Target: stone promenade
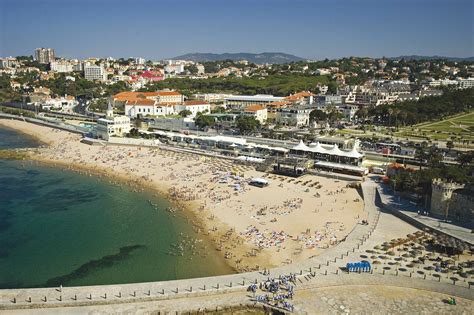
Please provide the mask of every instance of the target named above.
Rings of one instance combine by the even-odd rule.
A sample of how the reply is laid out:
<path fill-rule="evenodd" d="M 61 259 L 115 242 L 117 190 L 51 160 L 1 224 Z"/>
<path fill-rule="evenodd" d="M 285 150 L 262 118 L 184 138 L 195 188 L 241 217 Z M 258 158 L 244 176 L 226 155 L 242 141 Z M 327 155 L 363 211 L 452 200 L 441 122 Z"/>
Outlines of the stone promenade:
<path fill-rule="evenodd" d="M 356 313 L 396 313 L 404 308 L 409 311 L 417 304 L 420 312 L 412 312 L 418 314 L 423 313 L 427 307 L 436 306 L 436 311 L 452 310 L 440 300 L 450 295 L 461 297 L 459 307 L 455 306 L 456 313 L 472 309 L 473 291 L 468 282 L 459 281 L 454 284 L 448 279 L 441 278 L 423 277 L 415 274 L 387 272 L 383 270 L 376 270 L 372 273 L 348 274 L 340 269 L 348 262 L 361 261 L 360 254 L 377 245 L 417 231 L 417 229 L 389 213 L 380 212 L 375 203 L 377 184 L 369 179 L 362 186 L 365 204 L 365 209 L 368 213 L 368 225 L 357 225 L 347 237 L 345 241 L 315 257 L 305 262 L 272 269 L 269 276 L 256 272 L 213 277 L 160 282 L 116 285 L 52 288 L 0 290 L 0 309 L 2 313 L 25 314 L 33 311 L 47 314 L 56 313 L 136 313 L 154 311 L 178 313 L 227 307 L 240 308 L 255 305 L 246 291 L 249 284 L 263 281 L 270 277 L 275 277 L 292 273 L 298 275 L 295 298 L 295 313 L 312 314 L 313 306 L 316 313 L 346 313 L 352 309 Z M 405 296 L 412 305 L 404 306 L 402 301 L 384 300 L 379 290 L 367 289 L 381 287 L 389 297 L 389 292 L 413 292 Z M 365 292 L 367 299 L 375 301 L 373 306 L 369 306 L 370 311 L 362 312 L 367 302 L 353 296 Z M 432 296 L 432 304 L 426 304 L 426 296 Z M 380 310 L 375 306 L 380 304 Z"/>

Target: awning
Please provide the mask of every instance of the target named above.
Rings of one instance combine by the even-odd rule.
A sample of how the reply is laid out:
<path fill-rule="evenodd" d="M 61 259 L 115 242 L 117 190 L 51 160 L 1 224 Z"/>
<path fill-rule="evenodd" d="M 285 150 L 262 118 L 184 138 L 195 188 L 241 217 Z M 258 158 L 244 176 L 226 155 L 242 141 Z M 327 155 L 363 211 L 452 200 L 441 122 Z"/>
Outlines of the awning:
<path fill-rule="evenodd" d="M 335 169 L 352 171 L 359 172 L 363 174 L 367 174 L 368 173 L 368 169 L 364 167 L 362 167 L 351 165 L 336 163 L 324 161 L 318 161 L 314 163 L 315 167 L 323 167 Z"/>

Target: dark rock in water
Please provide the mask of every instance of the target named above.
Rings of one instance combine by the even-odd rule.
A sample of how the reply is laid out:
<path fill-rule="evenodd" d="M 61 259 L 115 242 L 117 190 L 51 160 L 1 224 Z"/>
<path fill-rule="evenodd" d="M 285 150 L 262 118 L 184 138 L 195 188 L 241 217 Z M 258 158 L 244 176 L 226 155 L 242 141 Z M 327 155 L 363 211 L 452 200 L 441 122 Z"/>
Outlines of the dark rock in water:
<path fill-rule="evenodd" d="M 98 195 L 94 192 L 88 189 L 82 189 L 76 190 L 72 189 L 60 188 L 47 193 L 37 200 L 33 200 L 32 203 L 34 205 L 33 211 L 41 212 L 45 212 L 66 211 L 70 209 L 70 206 L 83 203 L 90 202 L 98 198 Z"/>
<path fill-rule="evenodd" d="M 69 274 L 53 278 L 48 280 L 44 286 L 49 287 L 53 287 L 61 285 L 65 285 L 74 280 L 86 277 L 92 272 L 105 268 L 113 266 L 116 263 L 123 260 L 128 258 L 132 252 L 136 250 L 142 248 L 146 247 L 143 245 L 131 245 L 129 246 L 121 247 L 118 253 L 110 255 L 104 256 L 96 260 L 92 260 L 82 265 L 78 268 L 70 273 Z"/>

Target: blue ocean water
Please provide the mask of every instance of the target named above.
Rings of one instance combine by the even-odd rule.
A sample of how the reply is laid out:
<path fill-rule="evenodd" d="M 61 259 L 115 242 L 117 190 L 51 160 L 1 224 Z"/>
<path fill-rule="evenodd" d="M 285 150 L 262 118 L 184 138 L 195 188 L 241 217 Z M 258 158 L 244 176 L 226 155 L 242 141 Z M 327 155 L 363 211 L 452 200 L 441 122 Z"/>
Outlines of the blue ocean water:
<path fill-rule="evenodd" d="M 0 160 L 0 288 L 15 288 L 62 285 L 66 286 L 142 282 L 209 276 L 233 272 L 218 255 L 209 241 L 195 233 L 187 217 L 182 212 L 170 213 L 167 209 L 172 205 L 165 199 L 150 192 L 136 193 L 124 186 L 114 185 L 104 179 L 83 175 L 70 171 L 50 167 L 27 161 Z M 36 146 L 34 140 L 7 129 L 0 128 L 0 149 Z"/>

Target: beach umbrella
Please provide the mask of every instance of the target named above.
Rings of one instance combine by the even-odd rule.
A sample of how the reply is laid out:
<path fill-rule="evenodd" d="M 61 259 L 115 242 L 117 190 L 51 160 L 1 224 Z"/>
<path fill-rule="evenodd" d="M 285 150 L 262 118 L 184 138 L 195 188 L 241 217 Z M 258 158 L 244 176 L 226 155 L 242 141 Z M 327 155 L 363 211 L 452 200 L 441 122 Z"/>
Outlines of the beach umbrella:
<path fill-rule="evenodd" d="M 466 263 L 468 262 L 461 262 L 457 265 L 463 268 L 469 268 L 468 264 Z"/>

